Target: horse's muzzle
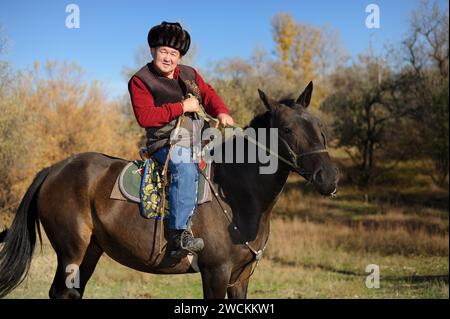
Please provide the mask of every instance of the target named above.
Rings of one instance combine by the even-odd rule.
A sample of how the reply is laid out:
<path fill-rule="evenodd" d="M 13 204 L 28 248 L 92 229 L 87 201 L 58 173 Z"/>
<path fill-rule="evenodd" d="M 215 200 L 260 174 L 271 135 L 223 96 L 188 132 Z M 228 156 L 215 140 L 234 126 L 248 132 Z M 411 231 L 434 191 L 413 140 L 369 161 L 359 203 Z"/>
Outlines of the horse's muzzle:
<path fill-rule="evenodd" d="M 337 191 L 337 186 L 339 178 L 339 171 L 337 167 L 333 166 L 333 167 L 327 169 L 323 168 L 319 168 L 314 172 L 312 177 L 312 181 L 318 192 L 323 195 L 334 197 L 336 197 Z"/>

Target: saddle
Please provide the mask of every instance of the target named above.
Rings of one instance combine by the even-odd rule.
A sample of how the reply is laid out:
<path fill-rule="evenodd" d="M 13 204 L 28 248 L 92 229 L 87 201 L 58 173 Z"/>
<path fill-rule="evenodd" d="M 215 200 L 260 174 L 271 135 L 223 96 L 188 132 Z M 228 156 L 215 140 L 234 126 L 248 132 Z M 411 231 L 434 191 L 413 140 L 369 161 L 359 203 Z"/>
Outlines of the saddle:
<path fill-rule="evenodd" d="M 153 218 L 157 219 L 168 215 L 170 211 L 168 196 L 168 184 L 164 185 L 163 181 L 165 178 L 169 179 L 169 176 L 163 176 L 164 165 L 160 163 L 153 157 L 149 155 L 144 147 L 139 152 L 141 160 L 130 161 L 122 170 L 118 176 L 115 183 L 110 196 L 111 199 L 134 202 L 139 204 L 141 216 L 145 218 Z M 197 165 L 200 171 L 199 182 L 197 186 L 198 194 L 198 205 L 208 202 L 212 200 L 212 196 L 209 185 L 205 177 L 209 178 L 211 171 L 211 163 L 201 162 Z"/>

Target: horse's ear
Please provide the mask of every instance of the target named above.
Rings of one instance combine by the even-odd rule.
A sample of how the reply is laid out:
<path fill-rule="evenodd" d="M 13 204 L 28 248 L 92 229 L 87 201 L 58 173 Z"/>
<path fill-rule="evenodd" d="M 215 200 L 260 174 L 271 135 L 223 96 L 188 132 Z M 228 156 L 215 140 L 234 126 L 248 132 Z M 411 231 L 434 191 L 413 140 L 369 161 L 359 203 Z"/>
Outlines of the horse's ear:
<path fill-rule="evenodd" d="M 305 89 L 301 94 L 298 99 L 297 98 L 296 104 L 302 105 L 305 109 L 306 108 L 309 106 L 312 94 L 313 88 L 313 83 L 311 80 Z"/>
<path fill-rule="evenodd" d="M 277 103 L 270 98 L 266 96 L 266 95 L 262 90 L 258 89 L 258 91 L 260 98 L 263 102 L 267 109 L 272 112 L 276 110 L 278 107 L 278 103 Z"/>

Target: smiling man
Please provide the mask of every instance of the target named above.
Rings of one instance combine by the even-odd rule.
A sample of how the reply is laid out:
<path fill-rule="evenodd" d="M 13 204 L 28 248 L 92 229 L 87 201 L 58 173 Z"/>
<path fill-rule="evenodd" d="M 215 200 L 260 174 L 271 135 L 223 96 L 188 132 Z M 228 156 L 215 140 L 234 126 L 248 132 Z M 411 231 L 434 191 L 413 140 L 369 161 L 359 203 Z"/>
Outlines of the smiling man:
<path fill-rule="evenodd" d="M 171 176 L 169 190 L 169 200 L 170 210 L 169 221 L 171 256 L 177 258 L 185 256 L 188 251 L 197 252 L 203 250 L 204 244 L 202 238 L 194 238 L 188 228 L 189 220 L 196 208 L 197 198 L 198 169 L 192 158 L 192 138 L 194 129 L 202 129 L 193 124 L 198 119 L 199 103 L 203 104 L 206 112 L 212 116 L 218 118 L 221 126 L 233 125 L 233 121 L 226 106 L 211 86 L 205 82 L 194 68 L 180 64 L 182 56 L 186 54 L 190 45 L 190 34 L 177 23 L 163 22 L 150 30 L 148 36 L 148 42 L 153 61 L 140 69 L 129 81 L 129 91 L 134 112 L 137 121 L 140 126 L 146 129 L 148 151 L 161 163 L 165 162 L 169 152 L 169 171 Z M 170 134 L 176 126 L 177 120 L 183 113 L 185 116 L 181 125 L 190 134 L 179 139 L 170 151 L 170 139 Z M 188 98 L 188 92 L 193 95 Z"/>

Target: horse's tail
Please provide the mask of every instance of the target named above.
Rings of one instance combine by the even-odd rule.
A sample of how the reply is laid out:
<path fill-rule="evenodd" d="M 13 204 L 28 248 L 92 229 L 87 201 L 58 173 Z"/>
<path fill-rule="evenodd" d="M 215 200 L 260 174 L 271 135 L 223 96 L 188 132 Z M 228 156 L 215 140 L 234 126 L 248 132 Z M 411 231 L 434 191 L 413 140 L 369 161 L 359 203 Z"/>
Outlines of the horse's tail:
<path fill-rule="evenodd" d="M 39 238 L 42 245 L 42 242 L 36 204 L 36 200 L 39 188 L 50 172 L 49 166 L 38 173 L 22 199 L 11 227 L 0 234 L 0 242 L 4 242 L 3 246 L 0 250 L 0 298 L 8 294 L 24 280 L 28 272 L 36 241 L 36 227 L 38 230 Z"/>

